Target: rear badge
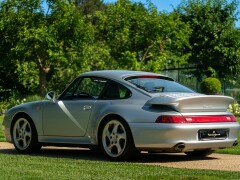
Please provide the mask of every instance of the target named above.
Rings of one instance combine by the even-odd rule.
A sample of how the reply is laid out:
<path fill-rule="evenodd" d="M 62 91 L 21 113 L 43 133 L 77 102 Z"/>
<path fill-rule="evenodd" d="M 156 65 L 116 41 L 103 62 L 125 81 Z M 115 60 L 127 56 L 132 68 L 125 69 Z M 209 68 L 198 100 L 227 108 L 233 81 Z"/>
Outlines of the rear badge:
<path fill-rule="evenodd" d="M 203 109 L 211 109 L 214 108 L 210 105 L 203 105 Z"/>

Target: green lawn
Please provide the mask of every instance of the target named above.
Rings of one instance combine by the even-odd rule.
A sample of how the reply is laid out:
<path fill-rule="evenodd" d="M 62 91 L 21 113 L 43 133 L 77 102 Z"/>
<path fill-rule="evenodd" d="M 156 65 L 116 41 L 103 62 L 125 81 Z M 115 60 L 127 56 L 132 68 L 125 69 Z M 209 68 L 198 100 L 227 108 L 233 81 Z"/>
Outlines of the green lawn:
<path fill-rule="evenodd" d="M 105 179 L 103 180 L 112 179 L 142 179 L 151 180 L 168 179 L 195 180 L 236 179 L 240 179 L 240 172 L 215 171 L 209 170 L 203 170 L 181 169 L 139 164 L 135 162 L 109 162 L 104 159 L 93 159 L 97 156 L 93 152 L 86 155 L 84 151 L 62 152 L 52 150 L 52 152 L 46 151 L 37 155 L 20 155 L 14 151 L 6 152 L 0 150 L 0 169 L 1 179 L 49 179 L 53 180 L 66 179 Z"/>

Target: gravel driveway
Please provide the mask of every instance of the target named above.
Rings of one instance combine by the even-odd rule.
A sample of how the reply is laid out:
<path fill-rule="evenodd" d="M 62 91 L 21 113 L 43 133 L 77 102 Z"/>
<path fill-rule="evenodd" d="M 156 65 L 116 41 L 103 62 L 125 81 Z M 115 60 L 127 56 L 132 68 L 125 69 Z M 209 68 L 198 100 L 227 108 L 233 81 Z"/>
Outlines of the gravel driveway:
<path fill-rule="evenodd" d="M 215 153 L 205 158 L 193 158 L 189 157 L 182 153 L 166 154 L 154 154 L 142 153 L 138 159 L 132 163 L 138 163 L 152 165 L 170 167 L 178 168 L 199 169 L 219 170 L 232 171 L 240 171 L 240 155 L 235 155 L 215 154 Z M 70 148 L 48 147 L 43 147 L 44 152 L 40 154 L 44 155 L 44 154 L 52 156 L 67 157 L 71 154 L 71 158 L 90 159 L 104 160 L 102 154 L 87 150 L 88 149 L 74 148 Z M 6 153 L 11 153 L 15 152 L 13 145 L 5 142 L 0 142 L 0 154 L 3 153 L 8 154 Z"/>

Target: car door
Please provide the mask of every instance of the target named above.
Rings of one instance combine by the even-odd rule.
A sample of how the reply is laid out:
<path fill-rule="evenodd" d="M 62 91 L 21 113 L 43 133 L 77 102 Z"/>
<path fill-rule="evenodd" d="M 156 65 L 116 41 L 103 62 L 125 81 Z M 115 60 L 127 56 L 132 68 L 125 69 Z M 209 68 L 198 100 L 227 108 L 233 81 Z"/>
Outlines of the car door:
<path fill-rule="evenodd" d="M 45 136 L 60 136 L 67 137 L 84 136 L 86 132 L 91 112 L 94 108 L 95 103 L 106 84 L 106 80 L 100 78 L 90 77 L 83 77 L 81 78 L 77 78 L 67 89 L 54 103 L 50 101 L 46 102 L 44 106 L 43 113 L 43 130 Z"/>

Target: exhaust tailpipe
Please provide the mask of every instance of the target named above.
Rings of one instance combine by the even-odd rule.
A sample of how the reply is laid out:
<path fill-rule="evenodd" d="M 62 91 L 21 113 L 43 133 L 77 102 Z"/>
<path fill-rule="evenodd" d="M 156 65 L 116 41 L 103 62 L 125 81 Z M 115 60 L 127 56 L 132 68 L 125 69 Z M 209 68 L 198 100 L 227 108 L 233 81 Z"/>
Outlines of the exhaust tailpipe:
<path fill-rule="evenodd" d="M 233 146 L 237 146 L 238 145 L 238 141 L 235 141 L 233 144 Z"/>
<path fill-rule="evenodd" d="M 176 151 L 180 152 L 186 147 L 184 143 L 179 143 L 175 145 L 173 149 Z"/>

